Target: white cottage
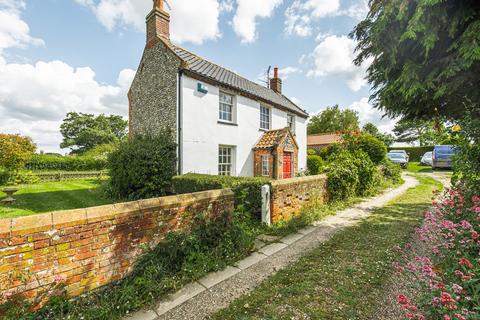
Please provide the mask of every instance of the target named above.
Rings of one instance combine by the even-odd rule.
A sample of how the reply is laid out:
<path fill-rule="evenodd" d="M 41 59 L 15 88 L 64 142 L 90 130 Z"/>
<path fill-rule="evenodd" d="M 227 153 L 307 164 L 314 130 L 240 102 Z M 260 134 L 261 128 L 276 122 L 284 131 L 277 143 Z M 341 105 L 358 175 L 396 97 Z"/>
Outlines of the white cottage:
<path fill-rule="evenodd" d="M 147 43 L 136 75 L 129 93 L 129 122 L 131 134 L 152 134 L 166 128 L 172 130 L 178 145 L 178 168 L 179 174 L 192 172 L 216 175 L 257 176 L 269 176 L 275 178 L 287 178 L 306 168 L 307 137 L 306 132 L 308 114 L 298 106 L 282 94 L 282 83 L 276 67 L 268 88 L 246 79 L 235 73 L 202 58 L 172 43 L 169 36 L 169 15 L 164 9 L 162 0 L 154 0 L 154 8 L 147 17 Z"/>

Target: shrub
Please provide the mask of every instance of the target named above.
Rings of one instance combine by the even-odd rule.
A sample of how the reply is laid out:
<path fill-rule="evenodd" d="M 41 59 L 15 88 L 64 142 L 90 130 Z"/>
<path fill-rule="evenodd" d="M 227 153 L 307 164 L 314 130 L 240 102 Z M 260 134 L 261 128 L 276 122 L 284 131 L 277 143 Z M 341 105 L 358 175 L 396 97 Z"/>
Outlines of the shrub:
<path fill-rule="evenodd" d="M 425 153 L 433 151 L 433 146 L 424 146 L 422 147 L 392 147 L 388 148 L 388 151 L 395 150 L 405 150 L 409 156 L 409 161 L 418 162 L 419 162 Z"/>
<path fill-rule="evenodd" d="M 232 188 L 235 194 L 235 204 L 236 208 L 243 207 L 243 209 L 250 212 L 255 215 L 260 215 L 262 202 L 261 195 L 261 187 L 264 185 L 269 183 L 270 179 L 262 177 L 242 177 L 220 176 L 190 173 L 183 175 L 174 177 L 172 181 L 174 192 L 178 194 L 197 192 L 215 189 Z"/>
<path fill-rule="evenodd" d="M 337 201 L 346 199 L 356 195 L 359 183 L 359 171 L 357 166 L 357 162 L 350 152 L 345 150 L 334 154 L 328 159 L 329 163 L 327 174 L 328 181 L 327 186 L 329 192 L 332 200 Z"/>
<path fill-rule="evenodd" d="M 387 159 L 381 163 L 381 167 L 382 173 L 385 179 L 390 180 L 394 183 L 398 183 L 402 181 L 402 176 L 401 178 L 402 170 L 400 166 L 400 165 L 393 163 L 391 160 Z"/>
<path fill-rule="evenodd" d="M 106 159 L 95 158 L 87 156 L 67 156 L 45 155 L 39 155 L 35 155 L 27 162 L 26 167 L 28 170 L 59 171 L 92 171 L 90 170 L 98 171 L 106 169 L 107 165 Z"/>
<path fill-rule="evenodd" d="M 21 170 L 17 171 L 12 171 L 0 170 L 0 186 L 3 185 L 9 185 L 28 184 L 32 184 L 40 182 L 40 178 L 32 172 L 30 171 Z"/>
<path fill-rule="evenodd" d="M 152 137 L 137 136 L 130 141 L 120 144 L 119 149 L 111 154 L 108 159 L 108 166 L 111 179 L 110 180 L 107 191 L 112 198 L 132 200 L 161 196 L 165 195 L 171 191 L 171 181 L 176 172 L 176 144 L 174 143 L 170 133 L 166 132 L 162 132 L 158 136 Z"/>
<path fill-rule="evenodd" d="M 342 144 L 338 143 L 336 143 L 322 149 L 318 152 L 318 155 L 323 159 L 327 159 L 334 154 L 339 152 L 343 149 Z"/>
<path fill-rule="evenodd" d="M 308 149 L 307 151 L 307 155 L 317 155 L 317 151 L 314 149 Z"/>
<path fill-rule="evenodd" d="M 35 145 L 30 137 L 24 137 L 19 135 L 7 134 L 0 134 L 0 167 L 3 167 L 9 170 L 18 170 L 23 168 L 25 164 L 32 156 L 36 149 L 36 145 Z"/>
<path fill-rule="evenodd" d="M 368 154 L 360 150 L 352 153 L 358 172 L 358 178 L 359 182 L 356 190 L 356 194 L 362 196 L 369 195 L 373 189 L 379 182 L 380 178 L 377 166 L 375 165 L 369 157 Z"/>
<path fill-rule="evenodd" d="M 387 149 L 384 142 L 368 133 L 357 136 L 346 137 L 345 140 L 348 148 L 353 151 L 357 150 L 361 150 L 365 152 L 369 157 L 373 163 L 377 165 L 383 161 L 386 157 L 387 153 Z"/>
<path fill-rule="evenodd" d="M 322 170 L 324 165 L 323 161 L 321 157 L 317 155 L 308 155 L 307 158 L 307 165 L 308 173 L 311 175 L 315 175 L 320 174 Z"/>

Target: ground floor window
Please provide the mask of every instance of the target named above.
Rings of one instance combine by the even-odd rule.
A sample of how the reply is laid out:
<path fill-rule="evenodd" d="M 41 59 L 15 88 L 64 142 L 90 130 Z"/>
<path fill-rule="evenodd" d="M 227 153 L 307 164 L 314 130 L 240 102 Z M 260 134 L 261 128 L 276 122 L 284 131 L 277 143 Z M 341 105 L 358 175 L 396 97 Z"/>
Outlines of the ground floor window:
<path fill-rule="evenodd" d="M 262 161 L 262 176 L 270 176 L 270 156 L 268 155 L 262 155 L 261 159 Z"/>
<path fill-rule="evenodd" d="M 231 176 L 233 173 L 234 147 L 230 146 L 219 146 L 219 153 L 218 170 L 218 174 L 220 175 L 227 176 Z"/>

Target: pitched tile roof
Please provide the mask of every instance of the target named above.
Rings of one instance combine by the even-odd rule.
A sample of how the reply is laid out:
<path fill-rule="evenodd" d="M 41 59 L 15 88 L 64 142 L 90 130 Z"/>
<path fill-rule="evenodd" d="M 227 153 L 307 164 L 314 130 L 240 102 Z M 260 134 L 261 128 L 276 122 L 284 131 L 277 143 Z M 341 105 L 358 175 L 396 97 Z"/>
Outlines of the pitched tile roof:
<path fill-rule="evenodd" d="M 284 128 L 282 129 L 281 129 L 266 131 L 262 136 L 255 146 L 254 149 L 271 149 L 276 147 L 283 139 L 289 132 L 289 128 Z"/>
<path fill-rule="evenodd" d="M 238 75 L 231 71 L 204 59 L 182 48 L 170 43 L 169 45 L 176 54 L 178 56 L 185 62 L 185 69 L 206 78 L 252 95 L 276 105 L 283 107 L 295 113 L 304 117 L 308 117 L 308 113 L 302 109 L 285 96 Z"/>
<path fill-rule="evenodd" d="M 308 146 L 315 145 L 327 145 L 336 143 L 342 141 L 342 137 L 340 135 L 333 133 L 329 134 L 324 134 L 308 135 L 307 138 L 307 144 Z"/>

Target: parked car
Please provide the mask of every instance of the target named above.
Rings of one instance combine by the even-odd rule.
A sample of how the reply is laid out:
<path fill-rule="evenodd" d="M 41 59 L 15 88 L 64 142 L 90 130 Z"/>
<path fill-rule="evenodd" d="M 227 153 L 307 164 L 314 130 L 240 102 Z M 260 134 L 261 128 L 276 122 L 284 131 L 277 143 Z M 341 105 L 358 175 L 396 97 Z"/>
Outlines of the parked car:
<path fill-rule="evenodd" d="M 432 161 L 433 152 L 426 152 L 421 159 L 420 164 L 424 166 L 432 166 L 433 159 Z"/>
<path fill-rule="evenodd" d="M 432 158 L 432 169 L 434 170 L 438 168 L 452 168 L 453 166 L 453 157 L 455 154 L 454 146 L 448 145 L 438 145 L 440 146 L 435 146 L 433 151 Z"/>
<path fill-rule="evenodd" d="M 392 150 L 388 152 L 391 153 L 399 153 L 404 155 L 408 163 L 409 161 L 409 154 L 404 150 Z"/>
<path fill-rule="evenodd" d="M 388 153 L 387 156 L 391 161 L 395 163 L 400 165 L 403 168 L 407 168 L 408 162 L 407 158 L 406 157 L 403 153 Z"/>

